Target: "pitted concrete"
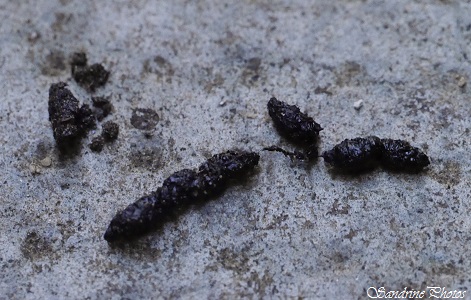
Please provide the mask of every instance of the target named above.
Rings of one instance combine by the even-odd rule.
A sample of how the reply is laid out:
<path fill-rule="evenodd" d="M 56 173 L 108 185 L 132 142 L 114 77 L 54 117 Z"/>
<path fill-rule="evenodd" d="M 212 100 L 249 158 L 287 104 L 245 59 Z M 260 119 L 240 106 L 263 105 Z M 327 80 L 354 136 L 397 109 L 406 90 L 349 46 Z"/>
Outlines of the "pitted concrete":
<path fill-rule="evenodd" d="M 208 1 L 125 1 L 109 3 L 93 1 L 0 1 L 0 83 L 2 94 L 0 103 L 1 179 L 3 195 L 0 207 L 0 299 L 31 299 L 284 298 L 365 299 L 367 288 L 384 286 L 387 290 L 424 289 L 428 286 L 441 286 L 451 290 L 467 291 L 470 287 L 471 232 L 470 117 L 471 2 L 467 1 Z M 127 246 L 112 248 L 101 237 L 115 212 L 158 187 L 169 174 L 184 168 L 195 168 L 212 154 L 235 148 L 256 151 L 273 144 L 293 149 L 274 129 L 265 106 L 271 96 L 298 106 L 322 125 L 320 150 L 326 150 L 346 138 L 370 135 L 407 140 L 426 151 L 432 162 L 429 170 L 419 175 L 392 173 L 379 169 L 356 177 L 332 175 L 321 160 L 309 169 L 277 153 L 263 152 L 257 175 L 205 205 L 188 210 L 175 221 Z M 71 158 L 61 159 L 55 145 L 47 113 L 48 88 L 53 83 L 64 80 L 81 103 L 91 103 L 91 95 L 71 80 L 69 58 L 74 51 L 86 51 L 90 63 L 101 62 L 111 73 L 109 82 L 92 95 L 110 96 L 115 110 L 106 119 L 120 124 L 120 136 L 97 155 L 86 146 L 101 131 L 100 127 L 85 138 L 79 154 Z M 154 110 L 158 115 L 152 128 L 136 128 L 130 120 L 137 109 Z M 364 105 L 358 110 L 353 106 L 361 99 Z"/>

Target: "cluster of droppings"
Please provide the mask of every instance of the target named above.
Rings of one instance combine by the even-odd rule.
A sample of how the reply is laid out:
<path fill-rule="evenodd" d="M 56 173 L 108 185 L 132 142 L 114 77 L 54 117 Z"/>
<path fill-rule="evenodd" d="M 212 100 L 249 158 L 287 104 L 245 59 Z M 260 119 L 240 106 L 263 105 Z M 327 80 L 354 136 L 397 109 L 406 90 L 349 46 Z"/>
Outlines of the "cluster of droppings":
<path fill-rule="evenodd" d="M 84 136 L 90 129 L 96 128 L 96 119 L 101 121 L 110 114 L 113 108 L 109 98 L 100 96 L 92 97 L 94 111 L 86 103 L 79 108 L 79 102 L 67 88 L 65 83 L 61 82 L 51 85 L 49 92 L 49 118 L 52 124 L 55 139 L 61 149 L 65 149 L 70 146 L 74 146 L 74 142 L 80 137 Z M 108 79 L 109 73 L 101 65 L 95 64 L 87 67 L 87 60 L 86 53 L 74 53 L 71 58 L 72 74 L 77 83 L 88 90 L 93 91 L 98 87 L 104 85 Z M 90 149 L 95 152 L 101 152 L 105 142 L 110 142 L 115 140 L 119 133 L 119 126 L 115 123 L 110 121 L 103 124 L 103 130 L 101 136 L 94 137 L 89 145 Z"/>
<path fill-rule="evenodd" d="M 50 85 L 48 106 L 49 118 L 53 131 L 54 138 L 61 152 L 69 152 L 76 151 L 78 142 L 92 129 L 96 129 L 96 118 L 100 121 L 107 116 L 108 116 L 112 109 L 112 105 L 107 97 L 92 97 L 92 101 L 95 109 L 94 112 L 87 103 L 79 107 L 79 102 L 68 88 L 66 83 L 60 82 Z M 119 133 L 119 126 L 115 123 L 110 121 L 103 124 L 103 130 L 102 135 L 94 138 L 89 146 L 92 151 L 99 152 L 103 149 L 104 143 L 114 141 L 117 137 Z M 75 65 L 79 65 L 86 64 L 86 58 L 84 54 L 78 53 L 74 53 L 72 60 Z"/>
<path fill-rule="evenodd" d="M 375 136 L 369 136 L 365 138 L 361 138 L 347 139 L 319 156 L 317 149 L 317 140 L 320 132 L 323 128 L 312 119 L 300 111 L 298 107 L 294 105 L 289 105 L 272 97 L 267 104 L 269 114 L 280 134 L 295 143 L 304 145 L 305 149 L 304 153 L 297 151 L 288 151 L 277 146 L 265 147 L 263 150 L 280 152 L 285 155 L 293 159 L 302 160 L 308 160 L 323 157 L 326 163 L 341 171 L 349 173 L 357 173 L 372 169 L 380 163 L 384 168 L 396 171 L 414 172 L 418 172 L 430 164 L 429 158 L 419 148 L 413 147 L 407 142 L 402 140 L 382 139 Z"/>

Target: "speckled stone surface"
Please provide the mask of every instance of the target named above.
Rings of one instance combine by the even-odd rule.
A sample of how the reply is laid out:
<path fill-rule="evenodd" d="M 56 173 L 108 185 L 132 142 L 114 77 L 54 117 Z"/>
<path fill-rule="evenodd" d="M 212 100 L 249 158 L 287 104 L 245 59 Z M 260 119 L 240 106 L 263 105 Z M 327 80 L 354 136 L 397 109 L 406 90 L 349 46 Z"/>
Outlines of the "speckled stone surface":
<path fill-rule="evenodd" d="M 471 258 L 471 141 L 470 137 L 471 113 L 471 1 L 410 1 L 208 1 L 82 1 L 62 0 L 14 1 L 0 0 L 0 156 L 2 197 L 0 203 L 0 299 L 32 299 L 273 298 L 365 299 L 369 286 L 384 287 L 389 290 L 425 289 L 428 285 L 463 291 L 470 290 Z M 295 163 L 278 153 L 262 152 L 257 175 L 208 203 L 191 209 L 174 221 L 130 244 L 111 248 L 102 236 L 114 213 L 161 185 L 170 174 L 184 168 L 195 168 L 213 154 L 234 148 L 256 151 L 273 144 L 295 149 L 276 133 L 265 106 L 270 96 L 299 106 L 325 128 L 320 135 L 320 151 L 327 150 L 344 139 L 370 135 L 407 140 L 426 151 L 431 159 L 430 169 L 419 175 L 392 173 L 380 169 L 355 177 L 331 174 L 321 159 L 310 167 Z M 101 133 L 101 125 L 84 139 L 76 156 L 63 158 L 58 154 L 48 117 L 47 101 L 49 85 L 64 80 L 80 102 L 91 104 L 91 96 L 110 96 L 114 111 L 102 121 L 115 121 L 119 126 L 118 140 L 106 144 L 101 154 L 90 151 L 88 144 Z M 86 51 L 89 63 L 101 63 L 111 72 L 108 83 L 91 94 L 72 81 L 69 58 L 75 51 Z M 362 99 L 363 107 L 355 109 L 354 104 Z"/>

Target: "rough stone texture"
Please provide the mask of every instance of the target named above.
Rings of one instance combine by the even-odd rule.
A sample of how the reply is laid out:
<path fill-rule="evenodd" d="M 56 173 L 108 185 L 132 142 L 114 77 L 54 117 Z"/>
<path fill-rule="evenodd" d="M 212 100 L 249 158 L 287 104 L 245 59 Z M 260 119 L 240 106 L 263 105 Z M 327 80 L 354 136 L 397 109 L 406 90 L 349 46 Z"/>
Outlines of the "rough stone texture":
<path fill-rule="evenodd" d="M 389 289 L 422 289 L 431 284 L 459 290 L 470 290 L 471 256 L 471 173 L 470 114 L 471 4 L 469 0 L 391 1 L 246 1 L 117 1 L 113 2 L 60 0 L 0 1 L 0 141 L 3 147 L 0 153 L 2 196 L 0 203 L 0 299 L 53 299 L 186 298 L 283 297 L 365 299 L 368 286 L 383 286 Z M 309 169 L 294 164 L 278 153 L 261 152 L 259 174 L 245 184 L 233 187 L 216 200 L 193 209 L 157 231 L 128 246 L 110 248 L 102 236 L 114 213 L 161 185 L 163 179 L 178 170 L 195 167 L 211 155 L 234 147 L 253 151 L 272 144 L 290 148 L 271 125 L 265 103 L 272 96 L 297 105 L 322 125 L 319 149 L 325 151 L 346 138 L 371 135 L 406 140 L 426 151 L 431 158 L 430 170 L 422 175 L 388 173 L 380 169 L 357 177 L 332 176 L 321 160 Z M 91 105 L 91 96 L 112 95 L 114 110 L 111 120 L 120 125 L 120 139 L 97 155 L 86 147 L 94 134 L 89 134 L 78 155 L 60 159 L 48 120 L 47 105 L 49 85 L 64 80 L 78 100 Z M 71 80 L 68 59 L 73 52 L 86 52 L 90 62 L 101 62 L 111 73 L 107 84 L 92 95 Z M 130 124 L 135 109 L 152 109 L 160 118 L 153 131 L 145 133 Z M 43 169 L 39 161 L 50 156 L 52 165 Z M 352 105 L 363 98 L 364 106 L 358 112 Z"/>

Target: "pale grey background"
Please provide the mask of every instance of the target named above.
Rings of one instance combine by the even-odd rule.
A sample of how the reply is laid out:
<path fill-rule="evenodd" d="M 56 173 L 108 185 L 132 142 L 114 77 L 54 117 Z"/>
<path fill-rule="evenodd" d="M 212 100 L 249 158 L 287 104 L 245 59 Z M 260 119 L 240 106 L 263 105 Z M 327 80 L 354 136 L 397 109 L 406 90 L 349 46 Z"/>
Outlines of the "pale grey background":
<path fill-rule="evenodd" d="M 470 146 L 471 1 L 325 1 L 80 1 L 62 0 L 16 1 L 0 0 L 0 153 L 2 195 L 0 199 L 0 299 L 25 299 L 248 298 L 324 298 L 365 299 L 368 286 L 384 286 L 388 289 L 422 289 L 431 284 L 459 290 L 471 289 Z M 246 183 L 232 188 L 216 200 L 182 215 L 178 220 L 124 248 L 110 248 L 101 236 L 115 212 L 158 186 L 168 175 L 183 168 L 195 168 L 212 154 L 234 148 L 256 151 L 274 143 L 292 149 L 273 129 L 265 104 L 272 95 L 298 106 L 323 125 L 320 147 L 324 151 L 346 138 L 369 135 L 405 139 L 426 150 L 432 161 L 429 171 L 421 175 L 393 174 L 380 170 L 354 178 L 330 175 L 322 160 L 309 170 L 276 153 L 261 153 L 259 173 Z M 46 112 L 49 84 L 63 80 L 82 103 L 90 103 L 91 95 L 71 81 L 68 57 L 75 51 L 86 51 L 91 63 L 101 62 L 112 72 L 108 84 L 94 95 L 110 95 L 116 111 L 106 119 L 118 122 L 121 130 L 118 140 L 99 154 L 91 152 L 86 145 L 96 133 L 90 133 L 79 156 L 60 161 Z M 134 108 L 156 109 L 161 119 L 149 139 L 129 122 Z M 352 103 L 363 98 L 364 106 L 357 112 Z M 45 156 L 53 160 L 50 167 L 40 165 Z M 332 94 L 318 93 L 323 87 Z"/>

